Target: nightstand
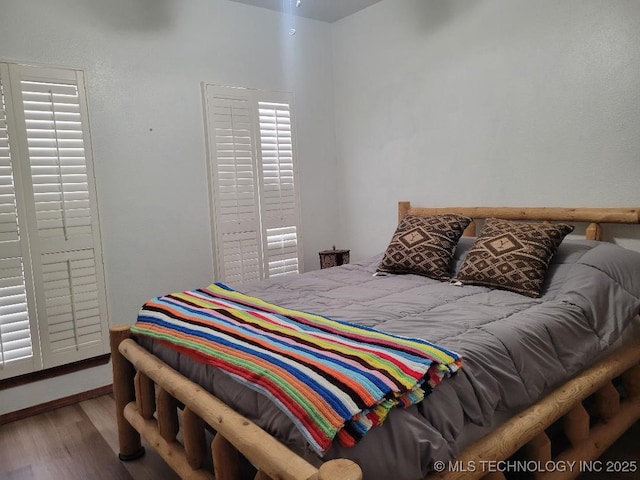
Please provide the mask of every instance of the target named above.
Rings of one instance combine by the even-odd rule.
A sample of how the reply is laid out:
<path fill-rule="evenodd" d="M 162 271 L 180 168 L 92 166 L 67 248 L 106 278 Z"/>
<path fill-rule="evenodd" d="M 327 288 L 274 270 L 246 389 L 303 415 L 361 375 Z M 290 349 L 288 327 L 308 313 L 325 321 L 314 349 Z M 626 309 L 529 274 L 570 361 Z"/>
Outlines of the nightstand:
<path fill-rule="evenodd" d="M 334 247 L 330 250 L 326 250 L 319 252 L 320 264 L 321 269 L 329 268 L 331 267 L 338 266 L 349 263 L 350 250 L 338 250 Z"/>

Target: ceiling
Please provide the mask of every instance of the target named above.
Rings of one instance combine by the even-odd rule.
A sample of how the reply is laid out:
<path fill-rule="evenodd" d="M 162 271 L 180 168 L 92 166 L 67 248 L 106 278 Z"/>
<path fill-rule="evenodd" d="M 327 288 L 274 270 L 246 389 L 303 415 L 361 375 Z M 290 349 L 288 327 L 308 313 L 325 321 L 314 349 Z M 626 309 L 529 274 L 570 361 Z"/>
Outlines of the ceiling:
<path fill-rule="evenodd" d="M 379 0 L 300 0 L 300 5 L 296 7 L 297 0 L 230 0 L 237 2 L 278 11 L 321 21 L 332 23 L 381 1 Z"/>

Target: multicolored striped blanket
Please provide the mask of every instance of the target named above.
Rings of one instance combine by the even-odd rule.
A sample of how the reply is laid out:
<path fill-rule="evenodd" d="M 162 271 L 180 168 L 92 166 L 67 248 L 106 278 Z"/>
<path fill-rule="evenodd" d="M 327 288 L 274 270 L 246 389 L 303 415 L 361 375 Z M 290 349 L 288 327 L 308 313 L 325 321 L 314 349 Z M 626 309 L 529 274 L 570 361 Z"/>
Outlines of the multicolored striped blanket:
<path fill-rule="evenodd" d="M 136 335 L 147 335 L 197 360 L 217 367 L 252 389 L 269 397 L 290 417 L 316 452 L 321 456 L 335 439 L 342 445 L 352 446 L 371 428 L 382 423 L 392 407 L 405 407 L 419 402 L 444 379 L 461 368 L 461 358 L 457 354 L 424 340 L 393 335 L 370 328 L 278 306 L 244 295 L 218 283 L 205 288 L 155 298 L 145 303 L 132 330 Z"/>

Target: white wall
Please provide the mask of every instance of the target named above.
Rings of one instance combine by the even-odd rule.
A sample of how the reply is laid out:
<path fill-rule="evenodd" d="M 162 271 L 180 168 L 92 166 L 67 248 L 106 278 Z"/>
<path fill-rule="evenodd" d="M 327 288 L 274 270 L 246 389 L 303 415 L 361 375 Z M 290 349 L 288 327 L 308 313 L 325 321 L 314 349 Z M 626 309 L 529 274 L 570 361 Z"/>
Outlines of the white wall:
<path fill-rule="evenodd" d="M 453 205 L 640 206 L 640 2 L 636 0 L 385 0 L 336 24 L 333 37 L 337 146 L 341 191 L 341 246 L 352 248 L 352 258 L 361 258 L 384 250 L 395 228 L 397 200 L 409 200 L 416 204 L 436 206 Z M 640 235 L 636 229 L 616 229 L 622 236 L 632 236 L 638 248 Z"/>
<path fill-rule="evenodd" d="M 329 24 L 282 16 L 272 11 L 223 0 L 0 0 L 0 59 L 84 68 L 86 73 L 103 244 L 110 324 L 133 323 L 140 305 L 151 296 L 207 285 L 214 280 L 201 93 L 201 82 L 294 92 L 297 124 L 305 263 L 307 269 L 319 268 L 317 252 L 336 243 L 336 172 L 333 118 L 332 67 Z M 0 392 L 0 414 L 111 383 L 109 368 L 99 368 Z M 293 25 L 298 29 L 295 37 L 287 34 Z"/>

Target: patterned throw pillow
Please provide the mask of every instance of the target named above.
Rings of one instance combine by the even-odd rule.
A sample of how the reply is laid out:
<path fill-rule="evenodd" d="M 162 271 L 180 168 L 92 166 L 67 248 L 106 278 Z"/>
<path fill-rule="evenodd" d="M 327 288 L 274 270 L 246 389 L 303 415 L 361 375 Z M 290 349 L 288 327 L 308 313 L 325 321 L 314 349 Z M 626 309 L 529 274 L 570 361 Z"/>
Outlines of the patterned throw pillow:
<path fill-rule="evenodd" d="M 428 216 L 408 215 L 403 216 L 378 268 L 381 272 L 418 274 L 443 281 L 449 280 L 449 268 L 456 245 L 464 230 L 472 220 L 468 217 L 452 214 Z"/>
<path fill-rule="evenodd" d="M 574 226 L 565 224 L 527 223 L 488 218 L 485 222 L 480 234 L 464 260 L 456 279 L 464 284 L 468 284 L 492 287 L 511 291 L 536 298 L 540 296 L 550 261 L 565 236 L 573 230 Z"/>

